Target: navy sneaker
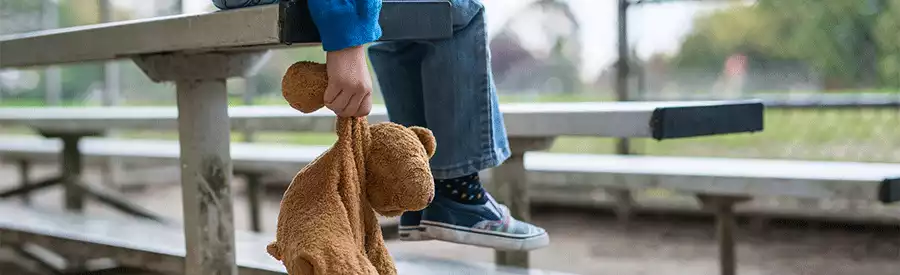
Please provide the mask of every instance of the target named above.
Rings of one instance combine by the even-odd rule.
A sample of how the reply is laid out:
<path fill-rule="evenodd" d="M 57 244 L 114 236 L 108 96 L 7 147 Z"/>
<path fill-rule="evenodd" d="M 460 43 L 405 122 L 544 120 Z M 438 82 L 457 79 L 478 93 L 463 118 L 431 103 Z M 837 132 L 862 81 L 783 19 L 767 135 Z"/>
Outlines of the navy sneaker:
<path fill-rule="evenodd" d="M 515 219 L 511 216 L 507 207 L 496 202 L 489 194 L 485 193 L 488 199 L 486 203 L 482 205 L 463 204 L 437 195 L 432 203 L 420 213 L 414 212 L 408 212 L 401 216 L 401 240 L 413 241 L 432 240 L 439 240 L 509 251 L 524 251 L 537 249 L 549 245 L 549 236 L 544 229 Z M 417 225 L 415 221 L 417 217 L 421 218 Z"/>
<path fill-rule="evenodd" d="M 402 241 L 419 241 L 430 240 L 430 238 L 425 235 L 425 227 L 420 224 L 422 218 L 422 214 L 424 210 L 418 211 L 409 211 L 405 212 L 401 215 L 399 229 L 399 239 Z"/>

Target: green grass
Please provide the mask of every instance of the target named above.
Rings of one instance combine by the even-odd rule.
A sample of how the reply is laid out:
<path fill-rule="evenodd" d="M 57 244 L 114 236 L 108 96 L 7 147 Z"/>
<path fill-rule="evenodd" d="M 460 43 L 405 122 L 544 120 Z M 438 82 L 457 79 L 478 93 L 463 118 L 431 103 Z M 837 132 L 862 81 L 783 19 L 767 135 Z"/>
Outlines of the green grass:
<path fill-rule="evenodd" d="M 0 107 L 41 107 L 46 106 L 43 100 L 37 99 L 3 99 L 0 103 Z M 84 104 L 74 101 L 62 101 L 60 105 L 63 106 L 84 106 Z"/>

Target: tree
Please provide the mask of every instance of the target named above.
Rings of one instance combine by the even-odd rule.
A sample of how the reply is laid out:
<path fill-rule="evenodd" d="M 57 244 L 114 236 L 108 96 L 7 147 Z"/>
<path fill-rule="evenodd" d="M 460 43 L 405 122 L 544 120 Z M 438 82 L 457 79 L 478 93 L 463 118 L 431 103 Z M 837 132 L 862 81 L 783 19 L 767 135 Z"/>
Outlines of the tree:
<path fill-rule="evenodd" d="M 887 0 L 881 8 L 883 12 L 878 16 L 874 25 L 874 39 L 877 45 L 880 54 L 878 62 L 878 70 L 880 79 L 882 83 L 893 87 L 900 87 L 900 0 Z"/>
<path fill-rule="evenodd" d="M 892 55 L 897 52 L 897 40 L 890 41 L 897 35 L 897 13 L 883 6 L 896 7 L 898 0 L 865 0 L 857 1 L 835 0 L 760 0 L 753 6 L 738 6 L 699 18 L 695 21 L 695 30 L 684 39 L 680 53 L 674 59 L 674 64 L 680 68 L 711 70 L 719 70 L 724 59 L 734 53 L 745 53 L 755 60 L 797 60 L 808 64 L 827 79 L 835 83 L 862 83 L 873 84 L 875 71 L 881 72 L 880 84 L 896 83 L 896 73 L 890 74 Z"/>

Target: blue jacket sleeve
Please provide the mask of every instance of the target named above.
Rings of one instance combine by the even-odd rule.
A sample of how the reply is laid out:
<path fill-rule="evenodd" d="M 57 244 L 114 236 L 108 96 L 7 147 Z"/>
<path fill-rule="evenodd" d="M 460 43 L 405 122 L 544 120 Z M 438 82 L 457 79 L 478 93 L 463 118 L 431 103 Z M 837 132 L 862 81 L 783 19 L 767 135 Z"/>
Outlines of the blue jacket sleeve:
<path fill-rule="evenodd" d="M 311 16 L 319 31 L 324 51 L 333 51 L 360 45 L 374 41 L 381 37 L 382 31 L 378 21 L 382 4 L 380 0 L 308 0 Z"/>

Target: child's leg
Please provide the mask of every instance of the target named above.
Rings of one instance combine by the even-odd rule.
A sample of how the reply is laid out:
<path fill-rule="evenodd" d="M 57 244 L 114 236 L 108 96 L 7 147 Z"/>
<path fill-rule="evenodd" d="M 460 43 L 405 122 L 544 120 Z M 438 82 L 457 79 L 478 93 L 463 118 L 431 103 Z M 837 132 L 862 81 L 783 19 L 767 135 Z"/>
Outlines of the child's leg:
<path fill-rule="evenodd" d="M 401 236 L 416 232 L 424 232 L 423 236 L 454 242 L 510 250 L 527 250 L 545 246 L 549 240 L 544 229 L 512 219 L 505 207 L 496 203 L 482 188 L 477 176 L 477 172 L 500 165 L 510 154 L 507 139 L 490 69 L 490 59 L 482 4 L 476 0 L 454 0 L 454 36 L 445 40 L 382 43 L 371 46 L 369 51 L 391 120 L 401 124 L 427 127 L 433 131 L 437 142 L 437 150 L 431 161 L 431 168 L 436 180 L 436 199 L 425 211 L 405 213 L 401 219 Z"/>

